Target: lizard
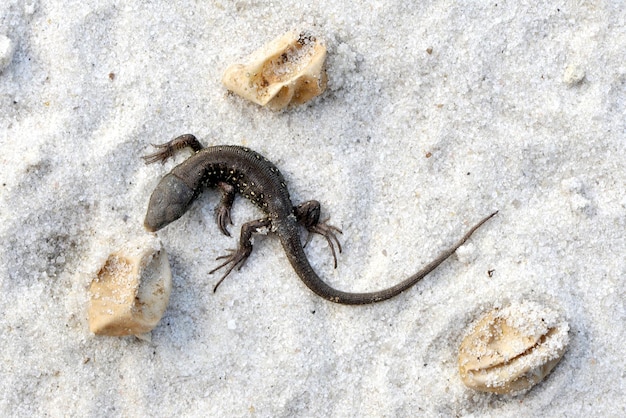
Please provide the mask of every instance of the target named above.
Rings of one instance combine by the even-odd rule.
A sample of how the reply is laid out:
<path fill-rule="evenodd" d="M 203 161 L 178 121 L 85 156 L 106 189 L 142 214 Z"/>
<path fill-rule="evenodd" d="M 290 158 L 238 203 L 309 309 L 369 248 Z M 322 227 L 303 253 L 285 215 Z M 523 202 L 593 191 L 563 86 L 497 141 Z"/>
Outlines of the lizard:
<path fill-rule="evenodd" d="M 225 260 L 209 273 L 225 268 L 225 272 L 214 287 L 214 292 L 220 284 L 235 268 L 240 269 L 251 253 L 253 246 L 251 241 L 253 234 L 265 229 L 277 235 L 291 265 L 304 284 L 317 295 L 332 302 L 350 305 L 361 305 L 384 301 L 397 295 L 413 286 L 447 259 L 481 226 L 495 215 L 496 211 L 485 217 L 468 230 L 461 239 L 443 251 L 416 273 L 392 286 L 381 290 L 369 292 L 346 292 L 331 287 L 319 277 L 310 264 L 304 251 L 308 238 L 303 246 L 300 236 L 300 228 L 304 227 L 310 234 L 318 234 L 325 238 L 331 250 L 336 268 L 337 262 L 334 244 L 342 251 L 337 235 L 343 232 L 338 228 L 320 220 L 321 206 L 317 200 L 310 200 L 296 206 L 292 204 L 285 179 L 276 166 L 262 155 L 246 147 L 231 145 L 221 145 L 205 147 L 192 134 L 184 134 L 166 143 L 155 146 L 157 151 L 143 157 L 147 164 L 165 161 L 184 148 L 190 148 L 195 152 L 162 178 L 151 195 L 143 226 L 150 232 L 156 232 L 185 214 L 193 202 L 206 187 L 219 189 L 222 195 L 216 211 L 216 221 L 221 232 L 229 237 L 228 224 L 232 225 L 230 213 L 237 192 L 259 207 L 266 216 L 242 225 L 237 249 L 217 259 Z"/>

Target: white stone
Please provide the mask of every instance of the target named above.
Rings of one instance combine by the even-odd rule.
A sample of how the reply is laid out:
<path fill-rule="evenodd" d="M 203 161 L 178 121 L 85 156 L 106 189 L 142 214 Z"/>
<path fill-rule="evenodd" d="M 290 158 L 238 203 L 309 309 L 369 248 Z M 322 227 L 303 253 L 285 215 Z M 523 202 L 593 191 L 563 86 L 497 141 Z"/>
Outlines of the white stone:
<path fill-rule="evenodd" d="M 566 67 L 563 77 L 563 80 L 568 86 L 572 86 L 581 83 L 586 75 L 584 70 L 580 65 L 571 64 Z"/>

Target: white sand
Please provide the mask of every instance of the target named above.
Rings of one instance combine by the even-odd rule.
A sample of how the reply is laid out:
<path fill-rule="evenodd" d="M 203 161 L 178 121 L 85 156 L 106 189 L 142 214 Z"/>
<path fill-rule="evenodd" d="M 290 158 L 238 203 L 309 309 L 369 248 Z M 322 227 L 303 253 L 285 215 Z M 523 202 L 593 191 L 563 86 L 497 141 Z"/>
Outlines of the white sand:
<path fill-rule="evenodd" d="M 509 2 L 458 5 L 454 2 L 301 2 L 275 1 L 169 2 L 63 1 L 9 0 L 0 4 L 0 192 L 0 416 L 391 416 L 622 416 L 626 414 L 626 293 L 626 166 L 626 13 L 623 2 L 543 2 L 538 7 Z M 260 237 L 248 263 L 212 294 L 214 258 L 236 242 L 220 234 L 212 219 L 217 194 L 206 193 L 186 216 L 158 234 L 171 255 L 174 286 L 168 310 L 148 342 L 134 338 L 95 337 L 87 326 L 88 286 L 109 253 L 140 233 L 148 197 L 158 181 L 178 161 L 145 166 L 139 156 L 181 133 L 194 133 L 206 144 L 245 144 L 271 158 L 286 176 L 294 202 L 317 198 L 334 223 L 343 229 L 344 251 L 334 272 L 326 243 L 318 237 L 306 250 L 314 267 L 329 283 L 344 290 L 374 290 L 393 284 L 419 268 L 480 218 L 497 208 L 501 213 L 478 232 L 461 252 L 407 293 L 375 306 L 349 307 L 329 303 L 309 292 L 291 269 L 276 238 Z M 570 324 L 570 348 L 548 379 L 525 395 L 513 398 L 474 392 L 462 386 L 457 369 L 457 348 L 468 325 L 487 308 L 523 299 L 543 302 L 564 313 Z M 219 82 L 225 67 L 292 28 L 308 28 L 328 42 L 329 91 L 308 106 L 276 114 L 228 94 Z M 259 216 L 259 211 L 239 198 L 234 207 L 235 234 L 240 224 Z"/>

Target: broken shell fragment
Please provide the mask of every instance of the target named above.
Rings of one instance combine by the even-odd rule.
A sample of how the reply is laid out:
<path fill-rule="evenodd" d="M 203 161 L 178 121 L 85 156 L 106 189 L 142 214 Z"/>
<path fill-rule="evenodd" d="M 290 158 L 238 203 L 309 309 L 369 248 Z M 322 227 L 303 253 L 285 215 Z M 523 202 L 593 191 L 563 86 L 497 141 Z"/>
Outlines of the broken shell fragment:
<path fill-rule="evenodd" d="M 89 327 L 92 332 L 99 335 L 118 336 L 143 334 L 152 330 L 158 323 L 166 309 L 171 291 L 171 273 L 167 255 L 157 238 L 147 237 L 136 241 L 125 248 L 110 255 L 90 286 L 91 302 L 89 310 Z"/>
<path fill-rule="evenodd" d="M 569 342 L 568 333 L 569 327 L 566 321 L 555 312 L 534 302 L 513 303 L 504 309 L 495 309 L 483 316 L 470 330 L 460 345 L 459 354 L 459 369 L 463 383 L 470 388 L 480 391 L 498 393 L 519 393 L 529 389 L 547 376 L 560 360 Z"/>
<path fill-rule="evenodd" d="M 320 40 L 306 33 L 290 32 L 274 40 L 252 54 L 249 59 L 247 64 L 234 64 L 227 68 L 223 76 L 222 82 L 228 89 L 253 102 L 263 106 L 267 106 L 273 110 L 280 110 L 290 105 L 302 104 L 321 94 L 326 89 L 327 78 L 324 66 L 326 55 L 326 47 Z"/>

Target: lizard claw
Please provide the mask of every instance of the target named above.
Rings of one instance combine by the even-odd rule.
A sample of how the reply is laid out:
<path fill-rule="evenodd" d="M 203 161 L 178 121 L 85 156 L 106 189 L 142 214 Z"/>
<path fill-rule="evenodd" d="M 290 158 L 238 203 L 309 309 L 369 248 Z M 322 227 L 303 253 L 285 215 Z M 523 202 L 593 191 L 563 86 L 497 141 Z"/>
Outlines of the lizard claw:
<path fill-rule="evenodd" d="M 324 237 L 328 243 L 331 250 L 334 262 L 334 268 L 337 268 L 337 260 L 336 253 L 334 248 L 334 244 L 336 243 L 339 253 L 343 251 L 340 242 L 337 237 L 336 233 L 342 234 L 342 231 L 338 228 L 334 226 L 327 223 L 329 218 L 314 225 L 307 227 L 308 233 L 314 233 L 318 234 Z M 310 234 L 308 235 L 305 245 L 310 241 Z"/>
<path fill-rule="evenodd" d="M 142 157 L 147 165 L 160 161 L 162 164 L 168 159 L 173 156 L 176 151 L 190 146 L 196 152 L 203 148 L 202 146 L 192 134 L 186 134 L 175 138 L 172 140 L 163 144 L 151 145 L 157 149 L 156 152 Z"/>
<path fill-rule="evenodd" d="M 166 160 L 173 156 L 174 149 L 170 143 L 160 144 L 157 145 L 153 144 L 151 145 L 159 150 L 151 154 L 146 155 L 142 157 L 146 165 L 154 163 L 160 161 L 163 165 Z"/>
<path fill-rule="evenodd" d="M 319 202 L 314 200 L 309 200 L 293 208 L 297 221 L 309 231 L 303 249 L 310 241 L 312 232 L 323 236 L 328 243 L 332 253 L 334 262 L 334 268 L 337 268 L 337 259 L 334 245 L 336 244 L 340 253 L 342 252 L 342 247 L 336 235 L 337 233 L 341 234 L 343 232 L 340 229 L 327 223 L 328 219 L 321 221 L 319 219 L 321 210 Z"/>
<path fill-rule="evenodd" d="M 247 259 L 250 254 L 251 250 L 247 250 L 246 248 L 241 248 L 237 250 L 232 249 L 228 249 L 228 254 L 223 255 L 216 258 L 216 260 L 220 260 L 224 259 L 226 260 L 208 273 L 211 274 L 227 266 L 227 270 L 214 286 L 213 291 L 214 293 L 219 286 L 230 273 L 231 273 L 236 267 L 238 271 L 243 265 Z"/>

